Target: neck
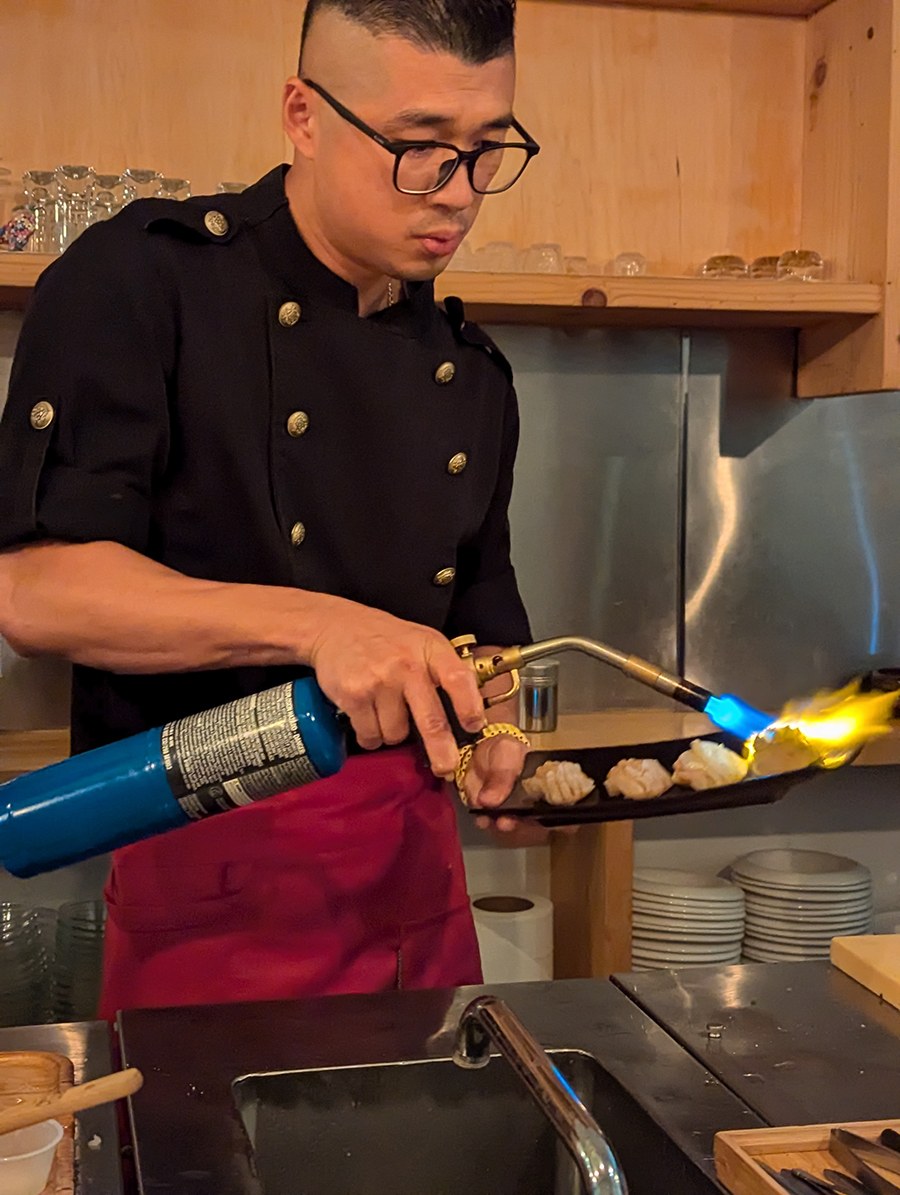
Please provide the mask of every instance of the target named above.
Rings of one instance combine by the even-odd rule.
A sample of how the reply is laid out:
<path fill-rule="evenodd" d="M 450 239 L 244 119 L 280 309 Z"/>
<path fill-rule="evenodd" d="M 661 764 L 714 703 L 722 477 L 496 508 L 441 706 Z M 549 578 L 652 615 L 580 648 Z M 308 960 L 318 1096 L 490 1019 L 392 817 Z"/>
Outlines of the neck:
<path fill-rule="evenodd" d="M 308 248 L 329 270 L 355 287 L 358 293 L 359 315 L 365 317 L 388 305 L 389 287 L 393 290 L 394 301 L 399 297 L 400 286 L 385 275 L 342 253 L 332 244 L 318 217 L 315 203 L 298 168 L 294 166 L 289 169 L 285 178 L 285 192 L 294 222 Z"/>

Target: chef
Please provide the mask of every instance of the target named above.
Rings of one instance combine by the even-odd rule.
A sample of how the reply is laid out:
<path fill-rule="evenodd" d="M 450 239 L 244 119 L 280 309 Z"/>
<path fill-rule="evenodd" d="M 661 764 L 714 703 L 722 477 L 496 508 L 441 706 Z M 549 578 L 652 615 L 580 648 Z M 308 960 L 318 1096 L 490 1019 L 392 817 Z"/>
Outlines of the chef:
<path fill-rule="evenodd" d="M 489 196 L 515 184 L 538 148 L 513 115 L 515 0 L 309 0 L 299 73 L 284 88 L 283 119 L 294 157 L 239 195 L 134 202 L 110 222 L 90 228 L 41 279 L 23 327 L 0 437 L 0 631 L 22 655 L 57 655 L 73 662 L 72 745 L 79 752 L 311 672 L 350 720 L 361 750 L 337 777 L 120 851 L 110 875 L 103 1010 L 464 984 L 481 978 L 449 785 L 459 754 L 438 695 L 444 689 L 463 728 L 478 732 L 487 716 L 472 674 L 447 640 L 467 632 L 487 646 L 527 642 L 530 632 L 511 562 L 507 517 L 519 423 L 509 364 L 454 300 L 439 310 L 432 289 Z M 480 742 L 467 781 L 470 800 L 485 807 L 503 802 L 521 769 L 526 748 L 513 731 Z M 508 708 L 487 715 L 510 722 Z"/>

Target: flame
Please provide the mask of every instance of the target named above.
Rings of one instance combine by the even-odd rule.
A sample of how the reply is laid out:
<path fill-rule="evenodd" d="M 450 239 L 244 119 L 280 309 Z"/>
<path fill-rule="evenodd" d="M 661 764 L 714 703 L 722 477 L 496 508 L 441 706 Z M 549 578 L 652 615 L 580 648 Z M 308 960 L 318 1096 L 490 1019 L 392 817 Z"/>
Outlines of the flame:
<path fill-rule="evenodd" d="M 900 699 L 898 691 L 861 693 L 861 681 L 857 679 L 838 691 L 822 691 L 806 701 L 791 701 L 770 725 L 747 741 L 744 753 L 755 775 L 798 770 L 813 765 L 825 768 L 837 768 L 850 761 L 866 742 L 890 732 Z"/>

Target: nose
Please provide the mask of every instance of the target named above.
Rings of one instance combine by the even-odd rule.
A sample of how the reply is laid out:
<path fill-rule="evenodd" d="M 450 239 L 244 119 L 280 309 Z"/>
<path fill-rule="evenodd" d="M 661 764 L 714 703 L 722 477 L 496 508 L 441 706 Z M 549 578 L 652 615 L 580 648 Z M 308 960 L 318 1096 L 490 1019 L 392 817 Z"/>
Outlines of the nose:
<path fill-rule="evenodd" d="M 442 206 L 454 212 L 462 211 L 472 206 L 476 202 L 477 196 L 472 188 L 465 164 L 461 163 L 458 167 L 449 181 L 443 188 L 433 194 L 432 198 L 436 206 Z"/>

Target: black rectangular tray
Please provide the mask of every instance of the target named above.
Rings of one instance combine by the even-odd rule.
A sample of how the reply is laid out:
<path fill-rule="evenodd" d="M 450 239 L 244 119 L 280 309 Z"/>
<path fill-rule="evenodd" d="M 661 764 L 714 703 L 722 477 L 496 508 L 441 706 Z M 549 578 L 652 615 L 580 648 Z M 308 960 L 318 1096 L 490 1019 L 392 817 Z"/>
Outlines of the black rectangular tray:
<path fill-rule="evenodd" d="M 493 817 L 506 816 L 535 820 L 546 826 L 574 825 L 636 819 L 776 803 L 795 786 L 821 773 L 815 767 L 767 777 L 752 777 L 739 783 L 698 792 L 677 785 L 658 798 L 640 800 L 607 797 L 603 783 L 610 769 L 621 760 L 628 758 L 655 758 L 671 771 L 676 759 L 698 738 L 723 744 L 734 750 L 741 746 L 733 737 L 725 734 L 709 734 L 680 740 L 620 746 L 531 752 L 528 757 L 521 779 L 529 778 L 547 760 L 571 760 L 577 762 L 598 787 L 574 806 L 555 806 L 526 794 L 519 781 L 506 802 L 497 808 L 470 808 L 472 815 Z"/>

